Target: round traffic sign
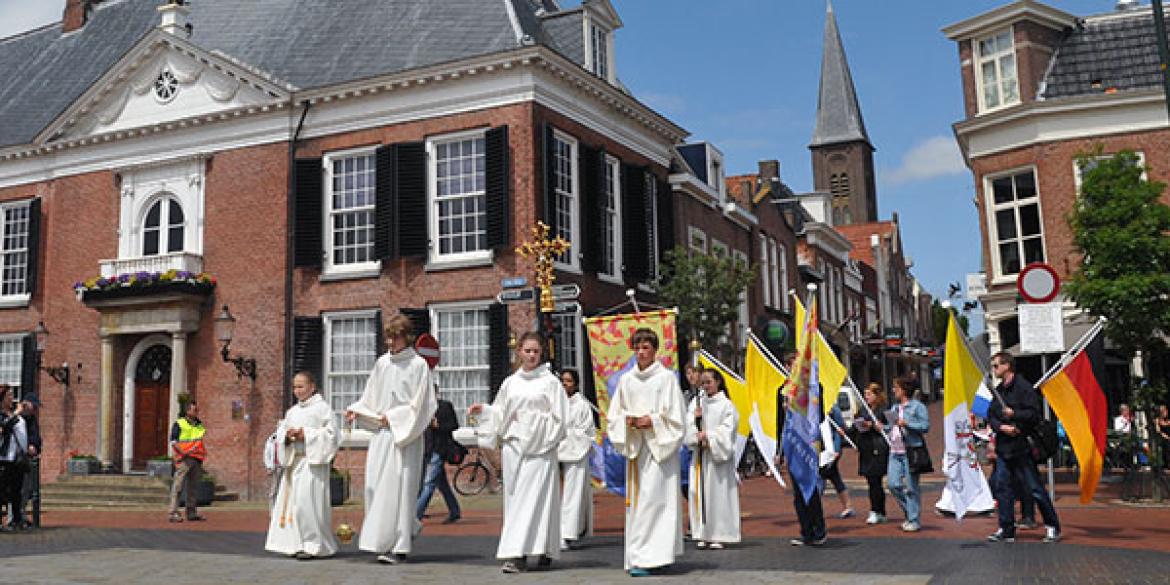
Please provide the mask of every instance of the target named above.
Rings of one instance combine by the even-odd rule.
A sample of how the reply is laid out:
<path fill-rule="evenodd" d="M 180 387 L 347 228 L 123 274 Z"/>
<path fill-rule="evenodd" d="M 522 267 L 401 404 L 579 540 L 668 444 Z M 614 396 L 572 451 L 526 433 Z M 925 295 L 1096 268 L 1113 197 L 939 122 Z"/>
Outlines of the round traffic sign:
<path fill-rule="evenodd" d="M 434 369 L 440 361 L 440 347 L 438 341 L 429 333 L 423 333 L 416 338 L 415 349 L 416 353 L 425 360 L 430 368 Z"/>
<path fill-rule="evenodd" d="M 1046 303 L 1052 301 L 1060 291 L 1060 279 L 1054 268 L 1047 264 L 1038 262 L 1027 265 L 1019 274 L 1017 280 L 1017 290 L 1024 299 L 1032 303 Z"/>

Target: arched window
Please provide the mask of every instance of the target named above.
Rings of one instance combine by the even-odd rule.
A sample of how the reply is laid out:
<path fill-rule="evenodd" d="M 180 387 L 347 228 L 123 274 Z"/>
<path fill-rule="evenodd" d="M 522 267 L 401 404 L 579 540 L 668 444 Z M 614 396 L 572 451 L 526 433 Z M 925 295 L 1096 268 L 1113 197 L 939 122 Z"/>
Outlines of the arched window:
<path fill-rule="evenodd" d="M 173 252 L 182 251 L 184 247 L 184 216 L 181 205 L 174 198 L 164 197 L 154 202 L 149 209 L 143 223 L 143 238 L 142 252 L 143 256 L 150 256 Z"/>

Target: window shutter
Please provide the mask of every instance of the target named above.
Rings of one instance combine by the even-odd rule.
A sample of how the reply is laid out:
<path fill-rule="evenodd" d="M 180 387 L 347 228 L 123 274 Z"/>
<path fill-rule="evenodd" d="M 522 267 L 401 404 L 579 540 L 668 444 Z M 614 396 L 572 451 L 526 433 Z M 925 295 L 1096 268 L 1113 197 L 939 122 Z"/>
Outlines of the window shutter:
<path fill-rule="evenodd" d="M 431 332 L 431 323 L 429 310 L 425 308 L 400 308 L 398 310 L 400 314 L 406 316 L 411 322 L 415 336 Z"/>
<path fill-rule="evenodd" d="M 375 358 L 386 352 L 384 328 L 383 311 L 379 309 L 375 313 Z"/>
<path fill-rule="evenodd" d="M 627 283 L 632 285 L 647 280 L 649 273 L 649 259 L 648 218 L 646 201 L 644 173 L 643 169 L 627 165 L 622 165 L 622 173 L 623 189 L 622 193 L 623 249 L 624 277 Z"/>
<path fill-rule="evenodd" d="M 400 256 L 409 257 L 425 256 L 429 248 L 428 233 L 426 151 L 424 142 L 394 144 L 394 193 L 397 203 L 397 251 Z"/>
<path fill-rule="evenodd" d="M 508 346 L 509 338 L 508 315 L 507 305 L 496 303 L 488 307 L 489 335 L 489 375 L 490 399 L 494 400 L 500 386 L 506 377 L 510 374 L 512 369 L 511 356 L 511 350 Z"/>
<path fill-rule="evenodd" d="M 597 406 L 597 400 L 595 384 L 592 368 L 591 357 L 591 353 L 588 342 L 589 338 L 587 327 L 583 321 L 579 325 L 585 345 L 581 367 L 578 373 L 580 378 L 580 382 L 581 386 L 579 390 L 586 399 L 595 406 Z M 599 419 L 599 412 L 595 410 L 593 413 L 594 425 L 597 426 Z"/>
<path fill-rule="evenodd" d="M 38 279 L 39 268 L 41 213 L 41 198 L 35 198 L 30 201 L 28 210 L 29 218 L 27 247 L 28 245 L 25 288 L 25 292 L 31 295 L 35 292 Z"/>
<path fill-rule="evenodd" d="M 666 181 L 658 180 L 657 184 L 658 240 L 658 257 L 660 262 L 665 258 L 666 252 L 674 248 L 675 244 L 674 199 L 670 184 Z"/>
<path fill-rule="evenodd" d="M 488 130 L 485 134 L 485 194 L 487 213 L 486 219 L 487 245 L 490 249 L 506 247 L 510 242 L 511 200 L 510 193 L 511 175 L 508 127 L 502 126 Z"/>
<path fill-rule="evenodd" d="M 322 158 L 296 159 L 294 166 L 295 178 L 294 183 L 295 199 L 293 223 L 294 243 L 294 264 L 298 267 L 321 267 L 323 262 L 323 179 Z"/>
<path fill-rule="evenodd" d="M 308 371 L 312 373 L 317 380 L 319 387 L 324 387 L 323 373 L 324 367 L 324 329 L 323 318 L 319 317 L 294 317 L 293 329 L 293 372 Z"/>
<path fill-rule="evenodd" d="M 22 339 L 22 360 L 20 397 L 22 398 L 37 392 L 38 372 L 38 367 L 36 353 L 36 336 L 32 333 L 28 333 Z"/>
<path fill-rule="evenodd" d="M 551 233 L 554 237 L 558 232 L 556 220 L 558 215 L 556 211 L 555 180 L 554 163 L 555 159 L 554 148 L 554 134 L 552 125 L 546 123 L 544 128 L 543 155 L 544 183 L 544 222 L 551 227 Z"/>
<path fill-rule="evenodd" d="M 581 223 L 581 233 L 583 237 L 578 238 L 580 249 L 572 251 L 579 257 L 582 270 L 588 272 L 596 272 L 601 265 L 601 259 L 604 252 L 604 245 L 601 224 L 601 206 L 603 202 L 602 190 L 605 183 L 599 170 L 604 166 L 600 164 L 601 151 L 582 144 L 579 148 L 579 167 L 581 202 L 580 208 L 582 212 Z"/>
<path fill-rule="evenodd" d="M 376 177 L 375 182 L 376 192 L 375 215 L 375 256 L 380 259 L 390 259 L 397 256 L 395 234 L 396 205 L 394 183 L 394 153 L 392 147 L 387 145 L 380 147 L 376 150 Z"/>

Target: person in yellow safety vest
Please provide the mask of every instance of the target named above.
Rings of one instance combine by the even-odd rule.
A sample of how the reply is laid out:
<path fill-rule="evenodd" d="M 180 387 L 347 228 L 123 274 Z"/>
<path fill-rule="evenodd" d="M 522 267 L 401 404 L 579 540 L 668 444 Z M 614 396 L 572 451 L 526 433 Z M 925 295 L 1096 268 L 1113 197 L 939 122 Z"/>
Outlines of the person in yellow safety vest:
<path fill-rule="evenodd" d="M 197 487 L 206 453 L 203 438 L 206 431 L 198 416 L 198 407 L 196 402 L 192 401 L 186 405 L 183 415 L 171 427 L 170 442 L 176 466 L 170 497 L 169 522 L 182 522 L 184 518 L 178 511 L 179 495 L 185 484 L 186 488 L 185 508 L 187 521 L 202 521 L 207 519 L 196 512 Z"/>

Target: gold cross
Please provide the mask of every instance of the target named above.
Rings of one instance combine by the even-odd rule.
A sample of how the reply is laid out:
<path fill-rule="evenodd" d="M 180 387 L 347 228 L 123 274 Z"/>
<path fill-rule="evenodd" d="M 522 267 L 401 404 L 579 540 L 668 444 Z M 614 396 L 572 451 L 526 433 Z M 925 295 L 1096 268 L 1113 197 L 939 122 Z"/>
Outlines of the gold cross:
<path fill-rule="evenodd" d="M 533 267 L 536 277 L 536 283 L 541 289 L 541 312 L 551 313 L 556 309 L 551 289 L 555 276 L 553 267 L 554 259 L 568 251 L 572 245 L 559 235 L 553 239 L 549 238 L 550 227 L 542 221 L 538 221 L 531 229 L 532 238 L 514 249 L 522 258 L 529 260 Z"/>

